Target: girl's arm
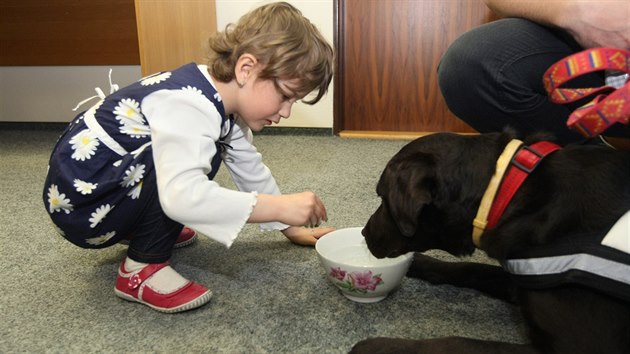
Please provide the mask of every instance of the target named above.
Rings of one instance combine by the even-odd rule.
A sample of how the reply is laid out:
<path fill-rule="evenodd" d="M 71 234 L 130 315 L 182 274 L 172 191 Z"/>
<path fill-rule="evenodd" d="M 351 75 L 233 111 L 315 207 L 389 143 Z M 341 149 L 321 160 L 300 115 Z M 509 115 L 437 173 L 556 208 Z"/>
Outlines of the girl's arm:
<path fill-rule="evenodd" d="M 282 195 L 274 179 L 266 165 L 262 161 L 262 157 L 253 145 L 251 131 L 237 119 L 228 143 L 232 146 L 226 152 L 225 163 L 228 168 L 233 179 L 240 190 L 255 190 L 259 192 L 255 206 L 248 220 L 252 223 L 261 223 L 261 227 L 268 229 L 282 229 L 283 234 L 294 243 L 302 245 L 314 245 L 318 238 L 335 228 L 306 228 L 292 225 L 315 226 L 327 220 L 327 213 L 324 205 L 317 195 L 311 192 L 306 192 Z"/>

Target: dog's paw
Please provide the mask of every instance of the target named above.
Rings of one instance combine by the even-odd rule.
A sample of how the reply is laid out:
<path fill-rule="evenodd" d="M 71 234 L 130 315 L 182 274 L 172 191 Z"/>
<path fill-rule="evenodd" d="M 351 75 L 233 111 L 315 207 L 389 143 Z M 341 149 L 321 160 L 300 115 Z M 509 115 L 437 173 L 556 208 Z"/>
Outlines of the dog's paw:
<path fill-rule="evenodd" d="M 408 277 L 416 278 L 424 280 L 434 284 L 440 284 L 445 282 L 443 273 L 444 273 L 445 262 L 420 253 L 415 253 L 412 263 L 407 273 Z"/>
<path fill-rule="evenodd" d="M 349 353 L 352 354 L 375 354 L 398 353 L 414 353 L 418 352 L 418 348 L 417 341 L 413 340 L 379 337 L 362 340 L 355 344 Z"/>
<path fill-rule="evenodd" d="M 435 285 L 448 284 L 460 287 L 474 289 L 496 298 L 513 303 L 516 301 L 516 290 L 513 281 L 508 273 L 503 270 L 500 266 L 494 265 L 470 262 L 454 262 L 442 261 L 422 254 L 416 253 L 406 276 L 420 279 Z"/>

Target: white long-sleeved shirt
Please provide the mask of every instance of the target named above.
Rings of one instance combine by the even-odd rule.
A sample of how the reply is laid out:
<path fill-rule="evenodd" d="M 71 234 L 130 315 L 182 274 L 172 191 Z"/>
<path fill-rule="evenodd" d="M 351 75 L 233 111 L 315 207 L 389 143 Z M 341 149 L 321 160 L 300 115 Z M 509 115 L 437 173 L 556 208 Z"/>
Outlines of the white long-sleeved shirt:
<path fill-rule="evenodd" d="M 151 128 L 152 145 L 160 203 L 167 216 L 200 232 L 230 247 L 248 219 L 256 203 L 256 194 L 281 194 L 269 168 L 262 162 L 262 156 L 253 145 L 251 130 L 238 118 L 226 142 L 232 147 L 226 149 L 223 160 L 239 190 L 232 190 L 221 186 L 207 177 L 211 170 L 211 161 L 218 152 L 215 144 L 222 135 L 221 117 L 214 104 L 202 95 L 192 90 L 160 90 L 146 97 L 142 103 L 142 108 Z M 264 229 L 285 229 L 287 225 L 275 222 L 260 225 Z M 212 83 L 204 65 L 198 67 Z"/>

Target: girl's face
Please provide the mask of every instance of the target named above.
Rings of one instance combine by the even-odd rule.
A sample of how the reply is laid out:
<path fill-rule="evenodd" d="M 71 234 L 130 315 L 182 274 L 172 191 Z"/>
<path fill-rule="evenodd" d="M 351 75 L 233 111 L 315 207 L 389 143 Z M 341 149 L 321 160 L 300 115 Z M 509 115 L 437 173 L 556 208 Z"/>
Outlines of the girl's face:
<path fill-rule="evenodd" d="M 290 115 L 292 106 L 298 99 L 291 89 L 292 80 L 276 80 L 277 84 L 272 80 L 264 80 L 253 78 L 253 80 L 248 80 L 242 89 L 243 90 L 241 98 L 240 109 L 238 113 L 241 118 L 248 125 L 252 131 L 261 131 L 265 126 L 279 123 L 280 119 L 289 117 Z"/>

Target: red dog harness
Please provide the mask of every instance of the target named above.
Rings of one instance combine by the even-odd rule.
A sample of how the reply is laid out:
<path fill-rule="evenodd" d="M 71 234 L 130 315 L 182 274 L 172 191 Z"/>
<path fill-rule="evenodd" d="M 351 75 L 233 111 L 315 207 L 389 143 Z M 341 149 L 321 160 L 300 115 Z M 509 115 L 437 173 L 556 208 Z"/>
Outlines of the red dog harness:
<path fill-rule="evenodd" d="M 624 86 L 618 89 L 611 86 L 604 86 L 597 88 L 559 88 L 565 83 L 581 75 L 597 71 L 612 70 L 623 73 L 630 73 L 630 51 L 610 48 L 596 48 L 583 51 L 567 57 L 551 66 L 544 74 L 543 82 L 552 102 L 562 104 L 573 102 L 595 94 L 598 94 L 593 100 L 574 111 L 570 116 L 567 122 L 568 127 L 577 130 L 586 137 L 593 137 L 600 134 L 615 123 L 628 124 L 630 119 L 630 81 L 626 82 Z"/>
<path fill-rule="evenodd" d="M 486 228 L 489 229 L 495 227 L 503 213 L 516 192 L 531 172 L 536 168 L 543 158 L 551 153 L 560 149 L 560 146 L 547 141 L 541 141 L 530 146 L 522 145 L 512 159 L 510 163 L 510 167 L 502 183 L 497 196 L 491 207 Z"/>
<path fill-rule="evenodd" d="M 579 284 L 596 289 L 625 301 L 630 301 L 630 211 L 628 211 L 606 235 L 586 234 L 563 237 L 550 244 L 529 247 L 512 253 L 509 257 L 501 262 L 502 267 L 509 273 L 518 286 L 533 289 L 543 289 L 556 287 L 565 284 Z M 480 204 L 479 212 L 473 223 L 473 241 L 478 248 L 481 236 L 485 230 L 495 227 L 510 201 L 527 177 L 540 163 L 544 157 L 560 149 L 558 145 L 545 141 L 526 146 L 516 139 L 509 143 L 497 161 L 496 171 Z"/>
<path fill-rule="evenodd" d="M 520 140 L 514 139 L 507 146 L 497 161 L 496 171 L 482 199 L 477 216 L 473 222 L 473 242 L 479 248 L 480 238 L 485 230 L 495 227 L 513 197 L 524 181 L 535 169 L 544 157 L 561 148 L 558 145 L 547 141 L 543 141 L 535 143 L 530 146 L 523 145 Z"/>

